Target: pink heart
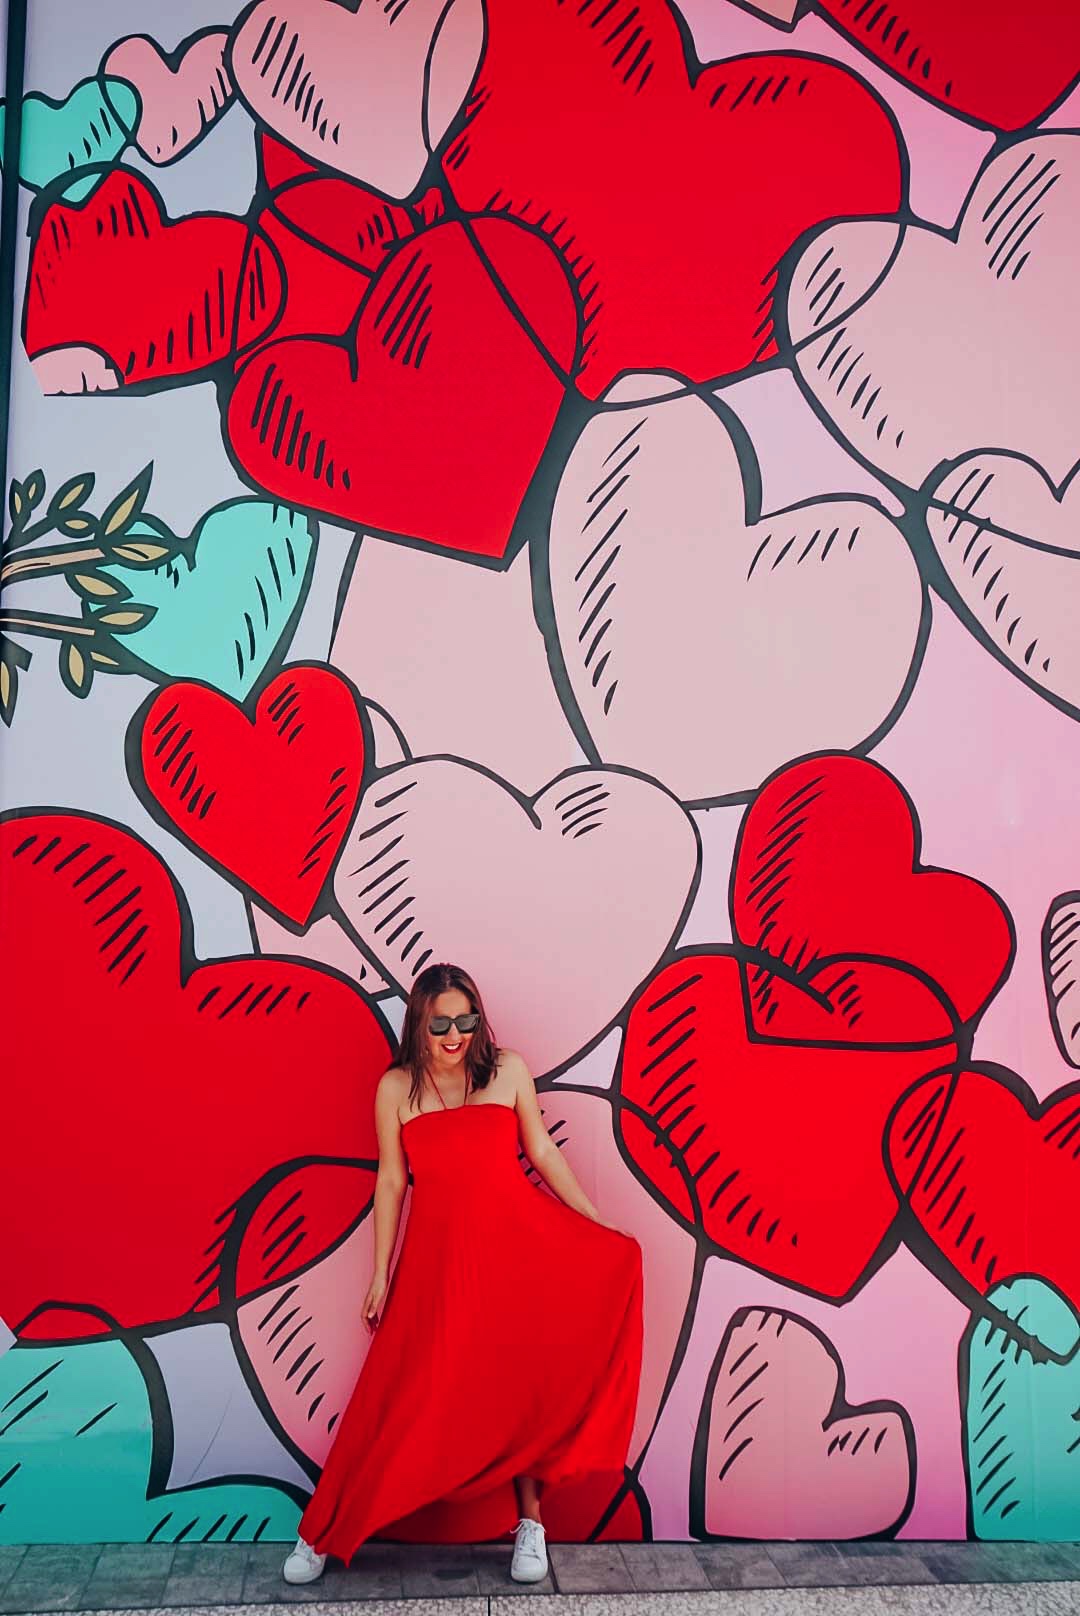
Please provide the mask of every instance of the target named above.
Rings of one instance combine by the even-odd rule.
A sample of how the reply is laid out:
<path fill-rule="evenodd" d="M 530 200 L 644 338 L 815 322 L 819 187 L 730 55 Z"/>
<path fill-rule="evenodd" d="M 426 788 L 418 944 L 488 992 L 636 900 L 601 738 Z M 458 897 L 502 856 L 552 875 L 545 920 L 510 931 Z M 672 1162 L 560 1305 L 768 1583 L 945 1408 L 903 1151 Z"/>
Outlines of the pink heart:
<path fill-rule="evenodd" d="M 139 35 L 123 39 L 108 53 L 102 70 L 106 75 L 128 81 L 138 94 L 140 107 L 134 141 L 144 156 L 155 165 L 170 163 L 191 147 L 231 104 L 234 92 L 224 58 L 228 40 L 227 32 L 212 29 L 191 37 L 168 56 L 153 38 Z"/>
<path fill-rule="evenodd" d="M 484 20 L 481 0 L 414 0 L 406 4 L 364 3 L 352 8 L 319 0 L 259 0 L 246 14 L 232 40 L 231 63 L 238 93 L 256 117 L 294 147 L 324 165 L 354 177 L 392 197 L 404 198 L 416 189 L 430 156 L 456 115 L 469 88 L 483 45 Z"/>
<path fill-rule="evenodd" d="M 1054 132 L 1012 144 L 983 167 L 952 234 L 874 219 L 835 224 L 811 241 L 796 264 L 788 304 L 788 322 L 802 385 L 858 454 L 902 483 L 918 488 L 943 461 L 968 453 L 974 445 L 994 445 L 1028 455 L 1056 479 L 1064 478 L 1077 457 L 1076 421 L 1080 418 L 1080 349 L 1075 322 L 1062 322 L 1061 311 L 1072 305 L 1080 236 L 1080 135 Z"/>
<path fill-rule="evenodd" d="M 835 1349 L 816 1329 L 792 1314 L 745 1308 L 733 1317 L 713 1365 L 702 1413 L 708 1436 L 703 1463 L 690 1492 L 701 1518 L 691 1529 L 716 1536 L 761 1539 L 854 1539 L 890 1530 L 907 1514 L 913 1489 L 914 1435 L 907 1412 L 895 1403 L 876 1402 L 853 1408 L 845 1402 L 843 1368 Z"/>
<path fill-rule="evenodd" d="M 572 1166 L 575 1174 L 605 1220 L 637 1238 L 643 1252 L 645 1337 L 638 1406 L 629 1451 L 630 1463 L 635 1462 L 653 1429 L 684 1322 L 695 1265 L 695 1243 L 663 1209 L 624 1163 L 613 1136 L 611 1100 L 603 1093 L 574 1091 L 557 1086 L 541 1092 L 540 1102 L 547 1129 Z"/>
<path fill-rule="evenodd" d="M 404 992 L 425 964 L 455 960 L 476 976 L 501 1043 L 519 1049 L 536 1073 L 551 1071 L 593 1042 L 610 1024 L 666 948 L 681 923 L 696 878 L 699 850 L 694 824 L 673 797 L 657 785 L 629 772 L 587 769 L 566 771 L 529 802 L 479 767 L 446 757 L 409 762 L 379 774 L 365 792 L 338 862 L 334 896 L 363 948 Z"/>
<path fill-rule="evenodd" d="M 785 25 L 794 23 L 800 0 L 744 0 L 747 8 Z"/>
<path fill-rule="evenodd" d="M 373 1264 L 373 1219 L 365 1214 L 355 1229 L 316 1264 L 240 1305 L 237 1312 L 240 1341 L 260 1387 L 283 1433 L 300 1452 L 321 1465 L 324 1461 L 338 1420 L 344 1411 L 372 1341 L 360 1314 Z M 252 1217 L 253 1231 L 267 1248 L 287 1227 L 294 1207 L 278 1210 L 293 1192 L 288 1177 L 268 1199 L 274 1206 L 265 1216 L 261 1206 Z M 374 1174 L 361 1169 L 324 1165 L 316 1170 L 326 1174 L 355 1173 L 357 1180 L 357 1214 L 373 1188 Z"/>
<path fill-rule="evenodd" d="M 457 565 L 430 548 L 397 545 L 366 538 L 360 545 L 333 644 L 331 660 L 371 700 L 382 705 L 401 728 L 415 755 L 446 751 L 475 760 L 527 790 L 539 789 L 562 770 L 586 761 L 565 718 L 552 683 L 544 643 L 534 621 L 529 552 L 523 548 L 506 570 Z M 425 677 L 419 680 L 408 643 L 414 628 L 423 636 Z M 397 608 L 403 598 L 411 603 L 407 621 Z M 439 702 L 431 701 L 431 689 L 439 690 Z"/>
<path fill-rule="evenodd" d="M 570 458 L 555 501 L 550 540 L 551 586 L 561 651 L 574 695 L 600 757 L 653 774 L 685 801 L 697 802 L 754 787 L 785 760 L 817 750 L 854 748 L 886 721 L 905 684 L 917 643 L 923 600 L 917 567 L 902 535 L 882 511 L 863 500 L 839 497 L 759 518 L 752 451 L 723 406 L 686 392 L 631 407 L 628 401 L 678 386 L 665 377 L 637 376 L 622 380 L 584 430 Z"/>
<path fill-rule="evenodd" d="M 951 467 L 931 491 L 926 524 L 939 556 L 966 609 L 998 659 L 1048 693 L 1080 712 L 1080 643 L 1076 634 L 1080 607 L 1080 485 L 1073 476 L 1059 490 L 1028 460 L 992 451 L 966 456 Z"/>
<path fill-rule="evenodd" d="M 352 980 L 372 999 L 377 999 L 394 991 L 359 950 L 351 938 L 332 915 L 323 915 L 308 925 L 304 932 L 298 935 L 258 905 L 248 902 L 249 920 L 261 953 L 281 957 L 289 957 L 330 968 L 331 972 Z"/>
<path fill-rule="evenodd" d="M 1072 891 L 1055 898 L 1048 911 L 1042 930 L 1043 972 L 1051 1023 L 1058 1048 L 1064 1060 L 1072 1067 L 1080 1067 L 1080 894 Z"/>
<path fill-rule="evenodd" d="M 69 344 L 41 353 L 32 359 L 31 365 L 41 392 L 47 395 L 72 394 L 78 395 L 116 390 L 120 385 L 119 374 L 111 362 L 94 349 L 81 345 Z"/>

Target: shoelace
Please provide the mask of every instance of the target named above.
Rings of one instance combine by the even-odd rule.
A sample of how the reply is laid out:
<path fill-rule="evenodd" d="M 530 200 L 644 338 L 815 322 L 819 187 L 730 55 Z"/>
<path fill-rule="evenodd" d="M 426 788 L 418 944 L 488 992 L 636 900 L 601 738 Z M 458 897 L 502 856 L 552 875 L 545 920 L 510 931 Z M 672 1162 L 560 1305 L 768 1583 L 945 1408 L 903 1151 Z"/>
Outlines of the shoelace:
<path fill-rule="evenodd" d="M 540 1547 L 542 1540 L 543 1529 L 540 1523 L 527 1519 L 521 1519 L 517 1531 L 521 1546 L 524 1552 L 534 1556 L 540 1558 Z"/>

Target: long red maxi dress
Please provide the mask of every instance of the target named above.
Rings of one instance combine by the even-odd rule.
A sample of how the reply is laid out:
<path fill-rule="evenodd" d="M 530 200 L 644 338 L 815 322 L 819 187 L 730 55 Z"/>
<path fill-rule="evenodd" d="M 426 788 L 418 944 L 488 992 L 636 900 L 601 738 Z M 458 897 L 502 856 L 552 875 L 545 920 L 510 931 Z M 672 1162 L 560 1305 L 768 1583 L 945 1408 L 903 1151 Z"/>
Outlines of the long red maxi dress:
<path fill-rule="evenodd" d="M 370 1536 L 463 1540 L 497 1537 L 518 1519 L 512 1479 L 525 1474 L 553 1484 L 588 1471 L 620 1471 L 625 1462 L 635 1412 L 642 1353 L 642 1261 L 638 1242 L 576 1213 L 527 1180 L 519 1159 L 516 1111 L 498 1102 L 475 1103 L 423 1113 L 403 1125 L 403 1142 L 413 1177 L 412 1203 L 383 1315 L 299 1533 L 318 1551 L 348 1560 Z"/>

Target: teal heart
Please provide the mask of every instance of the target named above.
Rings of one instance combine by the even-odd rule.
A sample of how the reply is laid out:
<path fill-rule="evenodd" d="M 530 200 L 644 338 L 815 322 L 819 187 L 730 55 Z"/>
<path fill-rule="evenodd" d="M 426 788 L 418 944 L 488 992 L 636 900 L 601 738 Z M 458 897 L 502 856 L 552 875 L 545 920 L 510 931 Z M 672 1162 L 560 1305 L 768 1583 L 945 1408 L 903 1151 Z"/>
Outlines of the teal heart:
<path fill-rule="evenodd" d="M 25 186 L 38 192 L 67 173 L 76 172 L 89 164 L 110 164 L 125 150 L 138 117 L 139 101 L 135 90 L 123 80 L 90 78 L 80 83 L 60 102 L 34 91 L 23 98 L 19 177 Z M 103 177 L 98 171 L 76 179 L 62 192 L 67 200 L 78 201 L 90 194 Z M 5 109 L 0 108 L 0 151 L 2 147 Z"/>
<path fill-rule="evenodd" d="M 146 1381 L 133 1350 L 119 1338 L 73 1346 L 50 1347 L 16 1344 L 0 1360 L 0 1476 L 4 1477 L 0 1518 L 0 1544 L 135 1542 L 288 1540 L 296 1535 L 301 1508 L 285 1491 L 270 1481 L 221 1481 L 168 1491 L 153 1474 L 154 1420 Z M 159 1420 L 168 1426 L 168 1410 L 159 1410 Z"/>
<path fill-rule="evenodd" d="M 1038 1278 L 1020 1277 L 1004 1281 L 988 1293 L 987 1301 L 1065 1362 L 1035 1361 L 1030 1353 L 985 1318 L 972 1321 L 961 1348 L 961 1370 L 967 1352 L 967 1399 L 965 1413 L 965 1439 L 971 1522 L 976 1537 L 993 1540 L 1075 1540 L 1080 1537 L 1080 1317 L 1055 1288 Z"/>
<path fill-rule="evenodd" d="M 144 627 L 122 639 L 123 648 L 152 670 L 172 678 L 196 679 L 211 685 L 233 699 L 242 700 L 259 679 L 293 621 L 306 589 L 315 540 L 306 518 L 272 501 L 245 497 L 216 507 L 204 515 L 178 555 L 151 570 L 117 565 L 102 569 L 123 581 L 136 601 L 157 608 L 154 616 Z M 124 538 L 160 538 L 163 530 L 150 518 L 140 518 L 125 532 Z"/>

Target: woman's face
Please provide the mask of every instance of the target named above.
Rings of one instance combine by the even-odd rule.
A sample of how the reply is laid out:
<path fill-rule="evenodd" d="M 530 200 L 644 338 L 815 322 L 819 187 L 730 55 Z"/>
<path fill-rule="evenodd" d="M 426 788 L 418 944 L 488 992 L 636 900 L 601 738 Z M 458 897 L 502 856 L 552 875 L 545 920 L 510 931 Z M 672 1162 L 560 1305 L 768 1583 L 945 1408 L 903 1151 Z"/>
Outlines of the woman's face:
<path fill-rule="evenodd" d="M 442 1069 L 462 1064 L 474 1034 L 461 1032 L 451 1019 L 449 1027 L 445 1032 L 432 1032 L 431 1027 L 432 1021 L 441 1026 L 438 1018 L 451 1018 L 469 1015 L 474 1010 L 468 997 L 459 990 L 453 989 L 439 994 L 431 1001 L 424 1029 L 431 1058 Z"/>

